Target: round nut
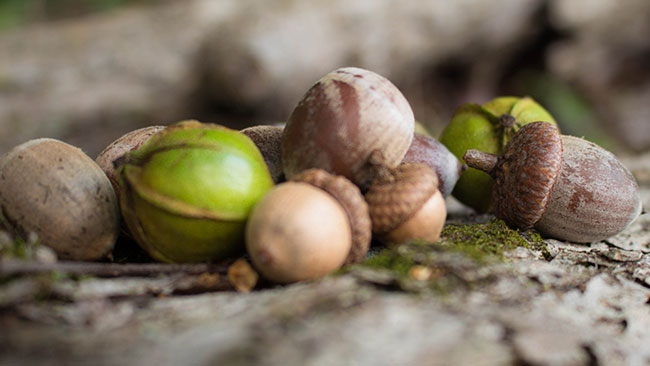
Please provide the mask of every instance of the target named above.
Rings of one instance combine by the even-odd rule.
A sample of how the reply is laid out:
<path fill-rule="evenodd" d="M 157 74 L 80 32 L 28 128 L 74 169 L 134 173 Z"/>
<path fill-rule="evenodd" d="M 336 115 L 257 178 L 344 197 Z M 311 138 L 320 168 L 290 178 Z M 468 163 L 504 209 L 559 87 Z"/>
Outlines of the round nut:
<path fill-rule="evenodd" d="M 115 193 L 107 177 L 95 162 L 78 148 L 54 139 L 42 138 L 29 141 L 14 148 L 0 159 L 0 209 L 6 225 L 12 231 L 24 237 L 32 232 L 36 233 L 42 242 L 53 249 L 59 258 L 74 260 L 96 260 L 111 252 L 119 232 L 119 211 Z"/>
<path fill-rule="evenodd" d="M 253 264 L 267 279 L 279 283 L 286 283 L 319 278 L 337 269 L 345 262 L 351 247 L 351 233 L 346 212 L 340 204 L 328 193 L 307 183 L 297 182 L 285 182 L 275 187 L 254 207 L 246 226 L 246 247 Z"/>
<path fill-rule="evenodd" d="M 311 87 L 296 107 L 287 122 L 281 141 L 282 161 L 284 172 L 288 179 L 308 168 L 319 168 L 336 175 L 343 175 L 361 188 L 365 190 L 374 177 L 374 169 L 366 163 L 372 151 L 378 150 L 382 152 L 388 166 L 395 166 L 399 164 L 410 146 L 414 131 L 414 117 L 410 106 L 404 96 L 390 81 L 379 75 L 370 71 L 357 68 L 342 68 L 327 74 Z"/>
<path fill-rule="evenodd" d="M 358 263 L 364 259 L 369 249 L 372 235 L 371 222 L 369 214 L 368 206 L 358 187 L 342 176 L 334 176 L 321 169 L 309 169 L 293 177 L 291 181 L 305 182 L 324 190 L 335 198 L 342 206 L 347 214 L 352 235 L 352 244 L 348 255 L 345 264 Z"/>

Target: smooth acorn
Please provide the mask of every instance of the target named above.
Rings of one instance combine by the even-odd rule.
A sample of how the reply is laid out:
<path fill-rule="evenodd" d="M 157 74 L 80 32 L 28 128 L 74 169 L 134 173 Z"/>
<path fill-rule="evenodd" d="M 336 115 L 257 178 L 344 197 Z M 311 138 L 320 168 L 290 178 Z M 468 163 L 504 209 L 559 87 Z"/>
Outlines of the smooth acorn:
<path fill-rule="evenodd" d="M 494 214 L 512 227 L 524 230 L 534 228 L 547 237 L 576 242 L 591 242 L 605 239 L 622 231 L 630 225 L 641 213 L 642 207 L 637 184 L 632 175 L 613 154 L 586 140 L 571 136 L 561 135 L 556 127 L 548 123 L 534 122 L 523 127 L 515 134 L 505 148 L 502 157 L 476 150 L 468 150 L 463 157 L 468 165 L 488 173 L 494 178 Z"/>
<path fill-rule="evenodd" d="M 295 108 L 288 120 L 281 140 L 282 160 L 284 173 L 288 179 L 308 168 L 320 168 L 336 175 L 343 175 L 365 190 L 373 179 L 373 169 L 367 162 L 372 151 L 379 150 L 384 155 L 387 165 L 392 167 L 399 164 L 409 148 L 414 132 L 414 117 L 410 105 L 400 91 L 387 79 L 373 72 L 357 68 L 349 67 L 336 70 L 324 76 L 310 88 Z"/>
<path fill-rule="evenodd" d="M 440 141 L 460 160 L 467 149 L 475 149 L 499 155 L 509 140 L 519 128 L 528 123 L 539 121 L 543 121 L 556 124 L 552 116 L 540 105 L 528 96 L 523 98 L 507 96 L 496 98 L 482 105 L 468 103 L 461 106 L 454 114 L 450 122 L 445 128 L 440 137 Z M 452 195 L 461 202 L 481 213 L 490 210 L 491 202 L 493 182 L 489 175 L 476 169 L 470 168 L 463 172 L 455 186 Z"/>
<path fill-rule="evenodd" d="M 401 163 L 422 163 L 426 164 L 436 172 L 438 180 L 438 188 L 444 197 L 449 196 L 461 175 L 467 167 L 441 143 L 434 138 L 423 134 L 415 133 L 412 143 Z"/>
<path fill-rule="evenodd" d="M 358 187 L 342 176 L 334 176 L 320 169 L 309 169 L 293 177 L 291 181 L 279 184 L 260 200 L 251 213 L 246 229 L 246 247 L 252 262 L 262 275 L 273 282 L 286 283 L 319 278 L 337 269 L 345 264 L 360 262 L 365 256 L 369 247 L 371 236 L 371 223 L 367 205 Z"/>
<path fill-rule="evenodd" d="M 365 196 L 368 203 L 373 232 L 381 242 L 391 245 L 395 245 L 414 240 L 420 240 L 434 242 L 438 240 L 446 219 L 446 207 L 444 198 L 438 188 L 438 181 L 436 173 L 428 165 L 419 163 L 403 163 L 395 168 L 389 169 L 381 164 L 381 155 L 373 154 L 371 158 L 378 172 L 376 177 Z"/>
<path fill-rule="evenodd" d="M 122 214 L 132 236 L 153 257 L 164 262 L 201 262 L 216 261 L 244 252 L 244 225 L 253 206 L 274 184 L 260 152 L 252 141 L 242 133 L 217 125 L 188 120 L 170 126 L 153 136 L 139 148 L 127 154 L 118 171 L 120 178 Z"/>
<path fill-rule="evenodd" d="M 8 230 L 26 239 L 30 233 L 36 233 L 41 242 L 54 250 L 60 259 L 77 260 L 97 260 L 108 254 L 112 249 L 119 233 L 119 210 L 117 200 L 111 184 L 106 176 L 96 163 L 81 150 L 64 142 L 48 138 L 39 138 L 19 145 L 0 158 L 0 219 Z"/>

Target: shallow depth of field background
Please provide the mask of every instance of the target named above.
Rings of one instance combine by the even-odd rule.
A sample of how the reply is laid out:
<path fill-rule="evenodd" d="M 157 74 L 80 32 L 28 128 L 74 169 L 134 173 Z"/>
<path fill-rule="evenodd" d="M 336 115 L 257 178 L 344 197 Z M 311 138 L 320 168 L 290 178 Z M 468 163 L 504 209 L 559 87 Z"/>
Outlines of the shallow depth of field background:
<path fill-rule="evenodd" d="M 0 0 L 0 154 L 33 137 L 55 137 L 81 147 L 93 157 L 120 134 L 145 125 L 168 124 L 184 119 L 197 119 L 237 128 L 257 124 L 281 122 L 287 118 L 303 93 L 322 75 L 341 66 L 359 66 L 378 72 L 393 81 L 410 101 L 418 119 L 437 134 L 444 128 L 455 108 L 465 102 L 481 103 L 501 94 L 530 95 L 550 109 L 565 133 L 583 136 L 624 155 L 650 150 L 650 2 L 643 0 L 473 0 L 449 1 L 421 0 L 406 1 L 190 0 L 183 1 L 119 0 Z"/>

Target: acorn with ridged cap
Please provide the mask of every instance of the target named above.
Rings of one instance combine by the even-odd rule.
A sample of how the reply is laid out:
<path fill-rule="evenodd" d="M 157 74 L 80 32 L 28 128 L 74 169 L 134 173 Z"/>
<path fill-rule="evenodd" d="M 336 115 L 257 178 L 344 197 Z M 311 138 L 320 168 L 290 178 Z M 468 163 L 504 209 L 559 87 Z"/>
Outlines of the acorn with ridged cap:
<path fill-rule="evenodd" d="M 398 167 L 390 169 L 381 164 L 381 156 L 373 155 L 371 159 L 376 164 L 378 171 L 377 175 L 365 196 L 368 205 L 373 227 L 373 232 L 379 240 L 390 245 L 402 244 L 409 241 L 420 240 L 431 242 L 437 241 L 443 228 L 446 217 L 446 207 L 444 199 L 438 188 L 438 181 L 436 173 L 428 165 L 419 163 L 402 163 Z"/>
<path fill-rule="evenodd" d="M 374 177 L 374 170 L 368 163 L 369 155 L 375 150 L 381 151 L 386 159 L 386 164 L 391 167 L 397 166 L 406 154 L 414 134 L 414 115 L 409 103 L 397 87 L 384 77 L 373 72 L 358 68 L 348 67 L 335 70 L 317 81 L 307 92 L 295 108 L 288 120 L 283 133 L 281 144 L 283 170 L 288 179 L 308 168 L 319 168 L 336 175 L 343 175 L 365 191 Z"/>
<path fill-rule="evenodd" d="M 241 132 L 250 138 L 256 145 L 260 151 L 268 168 L 272 178 L 276 184 L 284 181 L 284 175 L 282 165 L 280 144 L 283 131 L 284 128 L 276 125 L 258 125 L 242 129 Z"/>
<path fill-rule="evenodd" d="M 279 184 L 260 200 L 253 210 L 246 226 L 246 248 L 253 264 L 267 279 L 277 283 L 288 283 L 319 278 L 339 268 L 344 264 L 357 263 L 364 258 L 369 248 L 371 236 L 371 224 L 367 205 L 358 187 L 342 176 L 335 176 L 320 169 L 309 169 L 293 177 L 291 181 Z"/>
<path fill-rule="evenodd" d="M 637 184 L 632 175 L 612 153 L 584 139 L 560 134 L 556 126 L 544 122 L 535 122 L 524 126 L 513 136 L 500 157 L 476 150 L 468 150 L 463 157 L 468 165 L 490 174 L 495 179 L 495 187 L 493 192 L 494 212 L 497 217 L 503 219 L 509 226 L 523 230 L 534 228 L 544 236 L 574 242 L 591 242 L 606 239 L 626 229 L 641 213 L 642 207 Z"/>

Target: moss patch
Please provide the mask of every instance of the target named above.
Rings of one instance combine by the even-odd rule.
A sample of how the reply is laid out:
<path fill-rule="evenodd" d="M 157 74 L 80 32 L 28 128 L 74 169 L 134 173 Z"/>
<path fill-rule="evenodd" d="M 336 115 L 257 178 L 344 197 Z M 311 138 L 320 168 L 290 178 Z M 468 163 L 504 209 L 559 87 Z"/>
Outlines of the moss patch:
<path fill-rule="evenodd" d="M 522 232 L 510 229 L 502 220 L 497 220 L 487 223 L 466 225 L 448 224 L 443 231 L 440 239 L 437 243 L 413 242 L 391 248 L 386 248 L 371 256 L 356 267 L 376 270 L 392 277 L 397 286 L 406 291 L 431 291 L 445 294 L 460 288 L 471 288 L 489 280 L 480 269 L 484 265 L 503 261 L 505 252 L 521 247 L 546 252 L 545 245 L 539 234 L 532 232 Z"/>
<path fill-rule="evenodd" d="M 484 262 L 489 259 L 493 259 L 502 260 L 505 252 L 513 250 L 519 247 L 545 251 L 545 245 L 541 237 L 538 233 L 532 232 L 521 233 L 520 231 L 511 229 L 501 220 L 495 220 L 488 223 L 467 225 L 455 224 L 450 224 L 445 227 L 442 232 L 439 244 L 444 246 L 452 250 L 458 251 L 479 262 Z"/>

